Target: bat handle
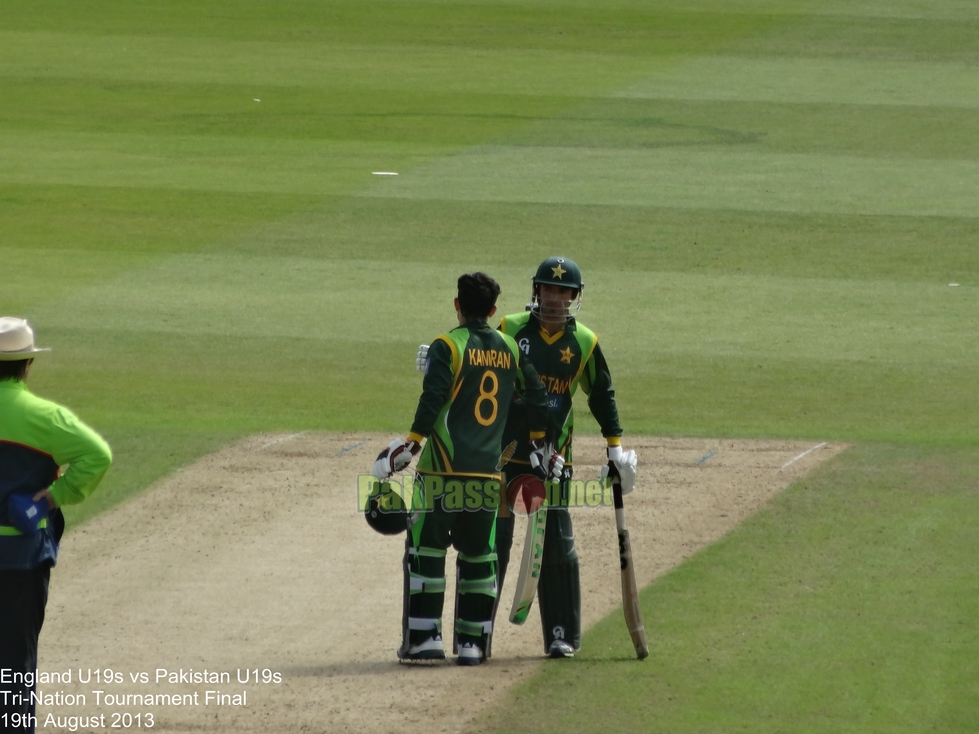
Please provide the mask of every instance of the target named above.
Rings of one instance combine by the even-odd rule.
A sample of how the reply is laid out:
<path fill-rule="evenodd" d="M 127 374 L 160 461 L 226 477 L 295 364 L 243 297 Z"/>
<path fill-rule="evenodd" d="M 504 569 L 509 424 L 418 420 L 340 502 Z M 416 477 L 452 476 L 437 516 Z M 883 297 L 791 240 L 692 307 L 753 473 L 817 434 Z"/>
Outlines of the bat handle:
<path fill-rule="evenodd" d="M 621 480 L 617 469 L 613 461 L 609 460 L 608 463 L 608 477 L 612 480 L 613 500 L 615 509 L 622 509 L 623 506 L 622 501 Z"/>

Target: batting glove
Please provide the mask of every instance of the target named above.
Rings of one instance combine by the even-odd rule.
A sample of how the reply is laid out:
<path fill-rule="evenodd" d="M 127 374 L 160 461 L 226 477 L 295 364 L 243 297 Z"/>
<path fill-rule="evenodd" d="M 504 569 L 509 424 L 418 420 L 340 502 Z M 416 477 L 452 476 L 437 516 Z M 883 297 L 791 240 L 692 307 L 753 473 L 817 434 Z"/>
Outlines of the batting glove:
<path fill-rule="evenodd" d="M 372 468 L 372 475 L 377 477 L 382 483 L 394 474 L 403 470 L 409 465 L 413 457 L 420 449 L 420 445 L 414 441 L 403 442 L 400 438 L 396 438 L 378 456 Z"/>
<path fill-rule="evenodd" d="M 416 356 L 416 370 L 422 372 L 426 371 L 428 363 L 428 355 L 429 345 L 420 344 Z"/>
<path fill-rule="evenodd" d="M 531 443 L 531 450 L 529 457 L 531 467 L 534 474 L 544 481 L 551 479 L 560 479 L 565 461 L 564 457 L 553 449 L 552 445 L 535 441 Z"/>
<path fill-rule="evenodd" d="M 634 450 L 623 452 L 620 446 L 611 446 L 607 448 L 608 463 L 601 468 L 600 479 L 603 483 L 607 477 L 612 476 L 613 480 L 618 479 L 623 495 L 629 494 L 635 487 L 637 463 L 637 456 Z"/>

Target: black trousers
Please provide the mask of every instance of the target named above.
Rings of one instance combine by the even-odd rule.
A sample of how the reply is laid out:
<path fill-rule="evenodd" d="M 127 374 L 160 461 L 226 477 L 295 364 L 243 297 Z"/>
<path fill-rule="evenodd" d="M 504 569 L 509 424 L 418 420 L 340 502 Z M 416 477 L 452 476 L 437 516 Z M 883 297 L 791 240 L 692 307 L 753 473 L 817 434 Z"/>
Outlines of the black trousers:
<path fill-rule="evenodd" d="M 8 678 L 14 682 L 0 683 L 0 732 L 34 732 L 35 707 L 30 695 L 36 688 L 34 677 L 37 667 L 38 638 L 44 620 L 51 566 L 45 565 L 29 570 L 0 570 L 0 670 L 5 670 Z M 29 717 L 31 723 L 25 726 L 25 717 Z"/>

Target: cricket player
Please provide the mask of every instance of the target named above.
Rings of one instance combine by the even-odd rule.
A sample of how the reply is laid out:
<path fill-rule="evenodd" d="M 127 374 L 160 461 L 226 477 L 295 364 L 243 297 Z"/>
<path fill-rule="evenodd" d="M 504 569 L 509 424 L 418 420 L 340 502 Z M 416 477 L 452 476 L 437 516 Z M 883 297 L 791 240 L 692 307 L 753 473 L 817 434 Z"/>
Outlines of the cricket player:
<path fill-rule="evenodd" d="M 607 441 L 607 457 L 619 475 L 623 494 L 633 491 L 637 459 L 634 451 L 624 452 L 621 445 L 622 434 L 611 376 L 596 335 L 575 318 L 580 308 L 584 285 L 578 265 L 568 258 L 551 257 L 541 263 L 532 279 L 532 299 L 526 311 L 503 317 L 498 330 L 514 339 L 522 353 L 531 360 L 547 393 L 547 425 L 544 443 L 555 449 L 555 456 L 547 457 L 549 469 L 561 469 L 561 496 L 566 500 L 574 465 L 572 448 L 574 425 L 573 398 L 580 387 L 588 398 L 588 406 Z M 548 508 L 540 576 L 537 592 L 546 654 L 552 658 L 569 658 L 580 648 L 581 614 L 579 567 L 569 508 L 552 503 Z M 509 414 L 503 443 L 518 439 L 518 448 L 505 468 L 507 478 L 530 472 L 539 473 L 540 458 L 526 439 L 526 411 L 518 396 Z M 503 585 L 512 545 L 514 519 L 505 504 L 500 508 L 496 529 L 500 589 Z M 420 370 L 427 360 L 426 345 L 420 346 L 416 363 Z M 603 480 L 609 471 L 606 465 L 601 472 Z"/>
<path fill-rule="evenodd" d="M 496 312 L 499 284 L 480 272 L 460 276 L 455 304 L 458 326 L 435 340 L 429 350 L 422 392 L 407 440 L 395 440 L 379 456 L 372 473 L 382 481 L 407 467 L 413 455 L 419 454 L 404 560 L 404 606 L 402 643 L 397 656 L 404 661 L 445 659 L 442 632 L 446 552 L 450 545 L 457 550 L 457 592 L 454 628 L 459 665 L 478 665 L 485 659 L 493 627 L 492 617 L 498 592 L 495 523 L 501 499 L 501 466 L 502 438 L 513 396 L 519 393 L 523 408 L 521 439 L 538 465 L 549 465 L 557 453 L 541 443 L 545 433 L 546 412 L 544 387 L 529 360 L 525 359 L 512 338 L 492 328 L 486 321 Z"/>
<path fill-rule="evenodd" d="M 574 414 L 572 401 L 579 388 L 587 395 L 588 406 L 607 441 L 607 458 L 614 463 L 622 480 L 622 492 L 627 493 L 634 488 L 636 456 L 632 451 L 624 453 L 620 444 L 622 434 L 611 376 L 596 335 L 575 318 L 580 306 L 584 286 L 578 265 L 568 258 L 550 257 L 541 263 L 532 279 L 532 299 L 527 311 L 503 317 L 498 330 L 514 339 L 523 353 L 530 358 L 547 392 L 548 417 L 545 442 L 552 444 L 563 461 L 562 498 L 567 499 L 567 485 L 573 474 L 574 463 L 573 450 Z M 568 507 L 548 506 L 541 570 L 537 593 L 546 654 L 554 659 L 571 657 L 580 649 L 581 629 L 581 603 L 578 554 L 575 547 L 570 513 Z M 508 563 L 513 535 L 514 517 L 504 510 L 497 522 L 497 551 L 499 555 L 501 588 Z M 505 470 L 508 477 L 527 472 L 533 462 L 527 442 L 522 440 Z M 503 441 L 520 437 L 524 430 L 525 412 L 519 404 L 511 411 Z"/>
<path fill-rule="evenodd" d="M 0 730 L 34 732 L 35 709 L 31 694 L 34 689 L 39 634 L 44 620 L 51 566 L 55 565 L 60 537 L 64 527 L 60 506 L 81 502 L 96 488 L 111 465 L 111 451 L 104 440 L 66 408 L 33 395 L 24 384 L 36 356 L 51 350 L 35 347 L 33 330 L 24 319 L 0 316 L 0 667 L 9 683 L 0 683 Z"/>

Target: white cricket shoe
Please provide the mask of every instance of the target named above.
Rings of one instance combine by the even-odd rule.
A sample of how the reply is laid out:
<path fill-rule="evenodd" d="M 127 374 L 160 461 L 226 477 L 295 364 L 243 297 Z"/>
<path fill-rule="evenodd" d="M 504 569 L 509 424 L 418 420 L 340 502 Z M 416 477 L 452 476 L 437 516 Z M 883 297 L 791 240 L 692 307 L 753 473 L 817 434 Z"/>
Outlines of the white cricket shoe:
<path fill-rule="evenodd" d="M 403 648 L 398 650 L 398 655 L 399 659 L 409 661 L 421 661 L 444 660 L 445 655 L 442 637 L 440 635 L 436 635 L 427 639 L 420 643 L 408 646 L 407 651 Z"/>
<path fill-rule="evenodd" d="M 483 660 L 483 652 L 477 644 L 470 642 L 465 642 L 459 648 L 457 662 L 460 665 L 465 665 L 472 666 L 479 665 Z"/>
<path fill-rule="evenodd" d="M 572 645 L 563 639 L 555 639 L 551 644 L 548 651 L 548 656 L 555 659 L 568 658 L 574 657 L 575 651 Z"/>

